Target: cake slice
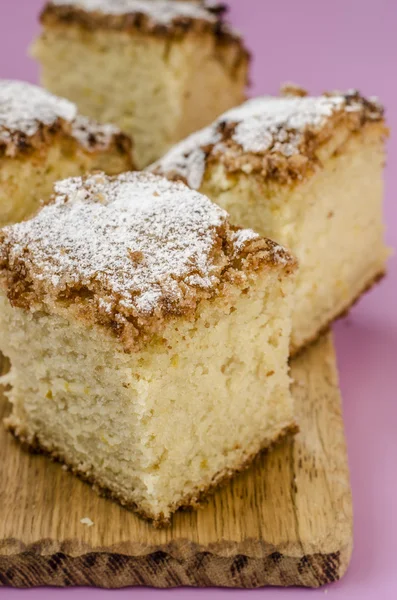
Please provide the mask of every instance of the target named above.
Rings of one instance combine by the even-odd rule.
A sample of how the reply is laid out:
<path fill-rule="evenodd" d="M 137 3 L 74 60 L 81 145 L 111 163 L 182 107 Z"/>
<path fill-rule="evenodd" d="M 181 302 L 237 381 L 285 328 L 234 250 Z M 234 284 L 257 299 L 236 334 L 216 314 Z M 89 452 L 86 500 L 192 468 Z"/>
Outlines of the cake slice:
<path fill-rule="evenodd" d="M 227 213 L 187 186 L 145 173 L 128 173 L 113 178 L 100 174 L 57 182 L 55 197 L 33 219 L 0 230 L 0 348 L 11 360 L 11 370 L 3 382 L 11 385 L 7 393 L 13 408 L 6 425 L 20 440 L 58 459 L 101 490 L 156 523 L 165 523 L 178 507 L 192 505 L 214 485 L 246 466 L 258 452 L 295 429 L 293 405 L 289 389 L 288 359 L 295 261 L 282 247 L 250 231 L 230 226 Z"/>
<path fill-rule="evenodd" d="M 297 257 L 300 264 L 294 306 L 291 349 L 293 354 L 315 338 L 338 316 L 346 311 L 385 271 L 388 252 L 383 241 L 382 203 L 383 189 L 382 172 L 385 160 L 384 141 L 387 134 L 382 108 L 374 98 L 368 99 L 356 92 L 324 94 L 318 97 L 309 97 L 304 90 L 290 86 L 285 88 L 283 97 L 262 97 L 253 99 L 222 116 L 209 127 L 194 134 L 176 146 L 151 169 L 172 179 L 183 179 L 193 188 L 201 191 L 230 213 L 233 222 L 246 227 L 250 227 L 288 247 Z"/>
<path fill-rule="evenodd" d="M 111 125 L 101 125 L 79 114 L 75 105 L 65 99 L 59 98 L 38 87 L 21 81 L 0 80 L 0 227 L 29 217 L 38 209 L 40 201 L 51 194 L 53 185 L 56 180 L 64 177 L 81 175 L 90 170 L 103 170 L 110 174 L 115 174 L 131 169 L 133 165 L 131 153 L 132 148 L 130 139 L 117 128 Z"/>
<path fill-rule="evenodd" d="M 226 24 L 223 17 L 224 9 L 219 6 L 207 7 L 199 3 L 168 0 L 55 0 L 47 3 L 41 14 L 42 32 L 31 51 L 41 64 L 41 81 L 44 87 L 75 102 L 82 112 L 102 122 L 116 123 L 122 130 L 133 136 L 138 167 L 142 168 L 161 156 L 174 144 L 190 133 L 208 124 L 223 112 L 244 100 L 249 61 L 249 56 L 239 35 Z"/>

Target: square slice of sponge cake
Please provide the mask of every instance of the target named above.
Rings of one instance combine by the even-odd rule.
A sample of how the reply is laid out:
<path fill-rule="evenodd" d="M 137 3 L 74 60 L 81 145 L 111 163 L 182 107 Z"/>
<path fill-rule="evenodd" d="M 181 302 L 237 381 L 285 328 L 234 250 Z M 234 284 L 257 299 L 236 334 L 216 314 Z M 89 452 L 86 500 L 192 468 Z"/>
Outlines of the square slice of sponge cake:
<path fill-rule="evenodd" d="M 293 319 L 291 351 L 296 352 L 312 340 L 338 316 L 347 310 L 363 292 L 384 274 L 388 252 L 385 246 L 382 213 L 384 149 L 384 141 L 387 134 L 382 108 L 375 99 L 366 99 L 357 92 L 327 94 L 310 98 L 301 88 L 286 88 L 282 97 L 262 97 L 251 100 L 222 116 L 211 126 L 194 134 L 176 146 L 151 169 L 172 179 L 181 179 L 208 196 L 215 202 L 229 212 L 234 223 L 254 229 L 286 246 L 297 256 L 299 264 Z"/>
<path fill-rule="evenodd" d="M 210 123 L 222 113 L 244 100 L 248 73 L 249 55 L 240 36 L 227 25 L 224 19 L 222 7 L 207 8 L 199 3 L 170 0 L 53 0 L 45 5 L 41 15 L 42 33 L 32 47 L 32 52 L 41 65 L 41 84 L 52 92 L 71 99 L 83 113 L 102 122 L 113 122 L 134 138 L 138 168 L 142 168 L 160 157 L 174 144 L 192 132 Z"/>
<path fill-rule="evenodd" d="M 38 87 L 21 81 L 0 80 L 0 227 L 22 220 L 32 215 L 39 207 L 40 201 L 50 196 L 54 182 L 65 177 L 81 175 L 88 171 L 99 169 L 113 175 L 133 168 L 132 149 L 131 140 L 116 127 L 111 125 L 101 125 L 79 114 L 76 106 L 67 100 L 57 97 Z"/>
<path fill-rule="evenodd" d="M 249 464 L 255 455 L 296 428 L 289 382 L 288 363 L 295 261 L 281 246 L 250 231 L 230 226 L 227 213 L 189 187 L 147 173 L 127 173 L 114 178 L 99 174 L 57 182 L 52 200 L 32 219 L 3 229 L 0 233 L 0 348 L 11 360 L 11 369 L 4 381 L 10 385 L 8 395 L 13 411 L 6 424 L 20 440 L 61 460 L 83 478 L 155 523 L 166 523 L 178 507 L 192 505 L 213 486 Z"/>

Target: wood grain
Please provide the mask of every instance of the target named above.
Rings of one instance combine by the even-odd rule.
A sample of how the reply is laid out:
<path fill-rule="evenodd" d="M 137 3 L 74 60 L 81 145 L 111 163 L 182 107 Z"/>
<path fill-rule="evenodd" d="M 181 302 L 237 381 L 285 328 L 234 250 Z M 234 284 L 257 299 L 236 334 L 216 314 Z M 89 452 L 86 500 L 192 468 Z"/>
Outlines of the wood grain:
<path fill-rule="evenodd" d="M 176 513 L 171 529 L 158 530 L 112 502 L 99 497 L 85 484 L 44 457 L 25 454 L 11 436 L 0 428 L 1 473 L 0 480 L 0 584 L 18 587 L 88 585 L 112 588 L 136 585 L 163 587 L 185 586 L 217 586 L 251 588 L 268 585 L 295 585 L 315 587 L 339 579 L 347 569 L 352 547 L 352 507 L 341 408 L 332 338 L 329 334 L 292 362 L 293 388 L 301 430 L 294 440 L 285 442 L 267 455 L 258 457 L 253 467 L 216 492 L 201 511 Z M 80 523 L 85 516 L 94 522 L 92 528 Z M 4 414 L 7 409 L 4 397 L 0 401 L 0 413 Z"/>

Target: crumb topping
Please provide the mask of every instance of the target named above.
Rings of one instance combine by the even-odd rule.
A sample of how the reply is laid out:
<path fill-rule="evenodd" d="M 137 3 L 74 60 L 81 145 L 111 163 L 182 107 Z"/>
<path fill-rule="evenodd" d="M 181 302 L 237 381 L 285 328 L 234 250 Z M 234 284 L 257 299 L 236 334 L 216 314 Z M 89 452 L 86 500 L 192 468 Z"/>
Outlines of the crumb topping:
<path fill-rule="evenodd" d="M 218 47 L 235 49 L 235 59 L 236 63 L 249 60 L 249 52 L 244 46 L 241 35 L 228 24 L 225 18 L 228 9 L 225 4 L 201 1 L 173 0 L 51 0 L 45 6 L 40 17 L 42 24 L 50 26 L 61 24 L 65 26 L 76 25 L 88 31 L 99 29 L 112 30 L 128 32 L 140 32 L 151 35 L 181 38 L 192 31 L 200 35 L 209 33 L 215 38 Z"/>
<path fill-rule="evenodd" d="M 68 179 L 57 183 L 52 201 L 31 220 L 4 228 L 0 233 L 0 278 L 12 303 L 25 308 L 43 302 L 47 306 L 67 306 L 77 310 L 89 320 L 110 326 L 113 332 L 123 338 L 128 349 L 136 346 L 137 338 L 142 342 L 163 324 L 167 317 L 193 313 L 200 299 L 209 298 L 224 292 L 228 284 L 247 286 L 248 276 L 265 267 L 275 267 L 288 271 L 294 269 L 294 260 L 284 249 L 273 242 L 261 238 L 251 230 L 240 230 L 229 225 L 228 214 L 204 196 L 185 186 L 147 173 L 126 173 L 116 177 L 108 177 L 103 174 Z"/>
<path fill-rule="evenodd" d="M 50 136 L 61 132 L 77 141 L 80 146 L 89 151 L 107 149 L 118 137 L 121 145 L 129 145 L 124 142 L 126 138 L 118 128 L 111 125 L 102 125 L 83 116 L 79 115 L 75 104 L 63 98 L 58 97 L 39 87 L 26 82 L 10 80 L 0 80 L 0 150 L 8 156 L 14 156 L 19 152 L 38 147 L 47 142 Z"/>
<path fill-rule="evenodd" d="M 74 6 L 88 12 L 98 12 L 109 15 L 125 15 L 133 13 L 138 13 L 145 14 L 158 24 L 169 25 L 175 18 L 186 17 L 192 19 L 199 19 L 208 21 L 213 23 L 216 22 L 216 16 L 204 7 L 190 1 L 166 0 L 52 0 L 52 4 L 56 6 Z"/>
<path fill-rule="evenodd" d="M 237 123 L 231 138 L 247 153 L 262 153 L 268 150 L 279 152 L 287 157 L 299 153 L 299 148 L 304 131 L 309 127 L 315 129 L 321 127 L 329 116 L 341 108 L 344 101 L 341 96 L 334 97 L 292 97 L 280 98 L 274 97 L 256 98 L 248 101 L 240 107 L 233 109 L 226 114 L 222 120 L 226 123 Z M 359 109 L 358 105 L 353 109 Z"/>
<path fill-rule="evenodd" d="M 94 147 L 98 149 L 104 149 L 110 146 L 113 139 L 121 133 L 117 127 L 111 124 L 100 124 L 82 115 L 77 115 L 72 124 L 72 136 L 83 146 L 88 149 Z"/>
<path fill-rule="evenodd" d="M 0 84 L 0 138 L 18 133 L 32 136 L 38 131 L 40 124 L 51 126 L 60 118 L 71 123 L 77 114 L 77 110 L 74 104 L 65 99 L 57 97 L 43 89 L 22 81 L 2 80 Z"/>
<path fill-rule="evenodd" d="M 266 176 L 288 180 L 301 176 L 316 158 L 316 149 L 331 137 L 337 126 L 343 124 L 352 132 L 360 128 L 368 121 L 380 121 L 383 117 L 383 110 L 375 98 L 366 99 L 356 92 L 325 94 L 316 98 L 304 95 L 303 90 L 289 86 L 285 97 L 261 97 L 250 100 L 240 106 L 225 113 L 210 126 L 193 134 L 175 146 L 161 159 L 149 169 L 172 178 L 182 178 L 194 189 L 199 189 L 203 181 L 207 165 L 213 160 L 221 161 L 229 171 L 243 171 L 250 173 L 254 170 L 259 170 Z"/>

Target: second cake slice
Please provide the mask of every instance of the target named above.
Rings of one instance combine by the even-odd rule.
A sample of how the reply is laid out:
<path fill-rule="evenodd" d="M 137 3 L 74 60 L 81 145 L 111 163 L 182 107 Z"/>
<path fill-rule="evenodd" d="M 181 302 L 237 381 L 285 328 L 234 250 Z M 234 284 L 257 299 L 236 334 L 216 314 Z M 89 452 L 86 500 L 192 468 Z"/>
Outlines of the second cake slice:
<path fill-rule="evenodd" d="M 306 96 L 303 90 L 289 88 L 284 97 L 263 97 L 251 100 L 222 116 L 210 127 L 192 135 L 169 152 L 153 169 L 171 178 L 182 178 L 193 188 L 198 189 L 229 212 L 233 221 L 278 241 L 295 253 L 299 261 L 293 323 L 291 351 L 295 352 L 314 339 L 334 319 L 349 308 L 353 302 L 385 272 L 388 253 L 384 243 L 382 214 L 384 147 L 384 139 L 387 134 L 382 107 L 373 99 L 367 99 L 356 92 L 336 93 L 314 97 Z"/>

